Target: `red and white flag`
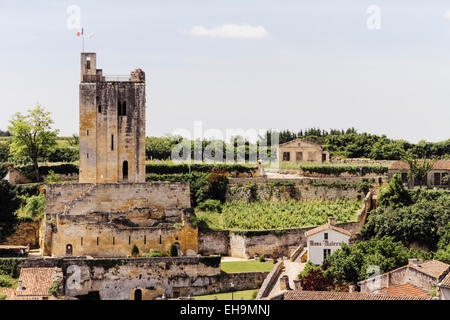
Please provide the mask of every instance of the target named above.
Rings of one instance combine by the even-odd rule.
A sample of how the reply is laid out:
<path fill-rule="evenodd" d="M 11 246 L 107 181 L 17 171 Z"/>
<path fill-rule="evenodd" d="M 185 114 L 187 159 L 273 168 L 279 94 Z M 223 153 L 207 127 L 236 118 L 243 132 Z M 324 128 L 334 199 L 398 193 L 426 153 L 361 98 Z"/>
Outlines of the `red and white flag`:
<path fill-rule="evenodd" d="M 84 33 L 84 29 L 82 28 L 81 30 L 77 32 L 77 36 L 82 36 Z"/>

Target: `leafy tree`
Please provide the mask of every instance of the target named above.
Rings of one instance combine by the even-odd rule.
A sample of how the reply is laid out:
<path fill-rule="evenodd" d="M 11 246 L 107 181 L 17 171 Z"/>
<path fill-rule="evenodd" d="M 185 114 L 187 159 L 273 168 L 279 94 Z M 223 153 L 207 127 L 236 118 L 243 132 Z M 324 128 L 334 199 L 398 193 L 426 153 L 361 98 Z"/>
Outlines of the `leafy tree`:
<path fill-rule="evenodd" d="M 7 174 L 8 174 L 8 170 L 7 166 L 1 163 L 0 164 L 0 180 L 4 179 Z"/>
<path fill-rule="evenodd" d="M 11 229 L 9 226 L 15 221 L 15 217 L 14 213 L 18 208 L 20 204 L 20 201 L 17 197 L 14 186 L 10 185 L 7 181 L 0 179 L 0 235 L 0 239 L 4 237 Z"/>
<path fill-rule="evenodd" d="M 330 266 L 325 271 L 325 276 L 330 276 L 337 281 L 348 283 L 356 283 L 369 277 L 378 269 L 382 274 L 404 265 L 407 264 L 408 260 L 413 254 L 409 249 L 402 245 L 402 243 L 393 241 L 393 239 L 388 237 L 384 237 L 381 239 L 371 239 L 367 241 L 360 241 L 351 246 L 343 244 L 341 248 L 335 251 L 328 259 Z"/>
<path fill-rule="evenodd" d="M 0 143 L 0 162 L 7 162 L 9 159 L 9 142 L 3 142 L 5 143 Z"/>
<path fill-rule="evenodd" d="M 382 188 L 379 192 L 378 200 L 381 206 L 401 207 L 408 205 L 412 202 L 411 197 L 407 190 L 403 186 L 402 178 L 400 174 L 394 174 L 394 175 L 388 185 L 388 186 Z"/>
<path fill-rule="evenodd" d="M 440 240 L 450 228 L 450 193 L 443 191 L 433 191 L 431 190 L 413 193 L 412 200 L 412 204 L 402 207 L 394 204 L 381 206 L 375 211 L 370 212 L 366 224 L 361 231 L 362 235 L 365 239 L 369 239 L 373 237 L 380 238 L 387 236 L 391 236 L 395 241 L 399 241 L 408 246 L 413 243 L 427 246 L 430 249 L 435 250 Z M 445 249 L 445 245 L 441 246 Z"/>
<path fill-rule="evenodd" d="M 39 104 L 37 104 L 36 108 L 28 111 L 28 114 L 24 115 L 18 112 L 10 122 L 11 124 L 9 130 L 13 135 L 12 142 L 10 148 L 10 153 L 13 158 L 19 158 L 24 157 L 28 159 L 33 163 L 36 181 L 40 181 L 38 160 L 43 157 L 56 146 L 56 139 L 58 130 L 52 130 L 51 126 L 54 122 L 50 117 L 50 113 L 45 111 L 43 107 Z"/>
<path fill-rule="evenodd" d="M 403 157 L 404 161 L 408 162 L 410 169 L 409 174 L 410 178 L 413 178 L 419 182 L 420 187 L 425 184 L 426 186 L 428 173 L 433 169 L 436 159 L 419 159 L 410 153 Z"/>

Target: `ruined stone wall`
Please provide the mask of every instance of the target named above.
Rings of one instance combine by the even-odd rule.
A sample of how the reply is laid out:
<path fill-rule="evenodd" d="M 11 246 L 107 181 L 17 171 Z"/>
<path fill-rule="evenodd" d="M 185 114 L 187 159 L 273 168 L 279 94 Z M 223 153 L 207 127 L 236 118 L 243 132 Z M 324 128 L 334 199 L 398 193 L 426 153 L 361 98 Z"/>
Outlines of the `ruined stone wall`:
<path fill-rule="evenodd" d="M 221 255 L 226 256 L 230 255 L 230 231 L 226 230 L 219 231 L 201 230 L 198 234 L 198 247 L 199 253 L 205 256 L 210 255 Z"/>
<path fill-rule="evenodd" d="M 153 212 L 161 212 L 162 210 L 188 208 L 190 207 L 190 197 L 189 184 L 175 182 L 171 183 L 163 182 L 154 182 L 150 183 L 91 184 L 48 184 L 46 192 L 46 214 L 81 214 L 85 215 L 95 212 L 128 212 L 138 208 L 151 208 Z"/>
<path fill-rule="evenodd" d="M 26 259 L 20 267 L 51 267 L 56 266 L 62 268 L 64 277 L 63 284 L 65 296 L 81 298 L 91 292 L 98 292 L 101 300 L 134 300 L 137 289 L 141 291 L 143 300 L 159 298 L 164 294 L 167 298 L 182 296 L 192 296 L 210 294 L 240 290 L 258 289 L 269 272 L 221 273 L 220 268 L 220 257 L 193 257 L 159 258 L 103 259 L 86 259 L 74 258 L 54 259 L 50 258 L 38 259 Z"/>
<path fill-rule="evenodd" d="M 114 224 L 74 224 L 70 223 L 66 220 L 62 220 L 54 230 L 51 241 L 51 255 L 58 257 L 67 256 L 67 246 L 70 245 L 72 249 L 71 255 L 76 256 L 80 256 L 123 257 L 129 255 L 133 246 L 137 246 L 141 254 L 149 253 L 156 249 L 168 254 L 171 244 L 179 244 L 179 255 L 193 255 L 197 254 L 198 248 L 198 230 L 186 224 L 178 228 L 172 227 L 121 228 Z"/>
<path fill-rule="evenodd" d="M 168 251 L 171 244 L 178 244 L 181 255 L 192 255 L 198 253 L 198 230 L 192 226 L 190 219 L 190 210 L 189 183 L 180 183 L 157 182 L 153 183 L 89 184 L 48 184 L 46 194 L 47 199 L 44 237 L 41 241 L 43 253 L 54 256 L 81 255 L 104 256 L 125 256 L 130 253 L 132 247 L 135 243 L 142 253 L 148 253 L 154 250 Z"/>

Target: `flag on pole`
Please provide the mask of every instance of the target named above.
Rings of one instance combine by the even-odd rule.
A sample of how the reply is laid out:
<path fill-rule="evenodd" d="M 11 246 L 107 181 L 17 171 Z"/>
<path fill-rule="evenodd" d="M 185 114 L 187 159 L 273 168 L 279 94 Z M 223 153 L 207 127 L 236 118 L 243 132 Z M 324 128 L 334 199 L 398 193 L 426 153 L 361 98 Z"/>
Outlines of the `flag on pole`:
<path fill-rule="evenodd" d="M 81 30 L 77 32 L 77 36 L 83 36 L 84 34 L 84 32 L 83 27 Z"/>

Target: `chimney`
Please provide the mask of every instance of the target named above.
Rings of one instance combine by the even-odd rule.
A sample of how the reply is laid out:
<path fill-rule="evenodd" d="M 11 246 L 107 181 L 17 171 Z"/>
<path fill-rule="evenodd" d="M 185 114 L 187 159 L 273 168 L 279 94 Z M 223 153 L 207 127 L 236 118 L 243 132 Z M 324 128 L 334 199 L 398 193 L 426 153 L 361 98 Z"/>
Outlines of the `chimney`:
<path fill-rule="evenodd" d="M 355 285 L 351 285 L 353 284 L 349 285 L 349 293 L 351 293 L 355 292 Z"/>
<path fill-rule="evenodd" d="M 417 265 L 419 261 L 418 259 L 408 259 L 408 264 L 413 265 Z"/>
<path fill-rule="evenodd" d="M 328 218 L 328 223 L 331 225 L 335 225 L 335 218 Z"/>
<path fill-rule="evenodd" d="M 298 279 L 295 279 L 294 281 L 293 279 L 295 290 L 300 291 L 302 291 L 303 290 L 302 285 L 302 280 Z"/>
<path fill-rule="evenodd" d="M 291 290 L 290 286 L 289 285 L 289 279 L 288 275 L 285 275 L 280 278 L 280 291 L 287 290 Z"/>

